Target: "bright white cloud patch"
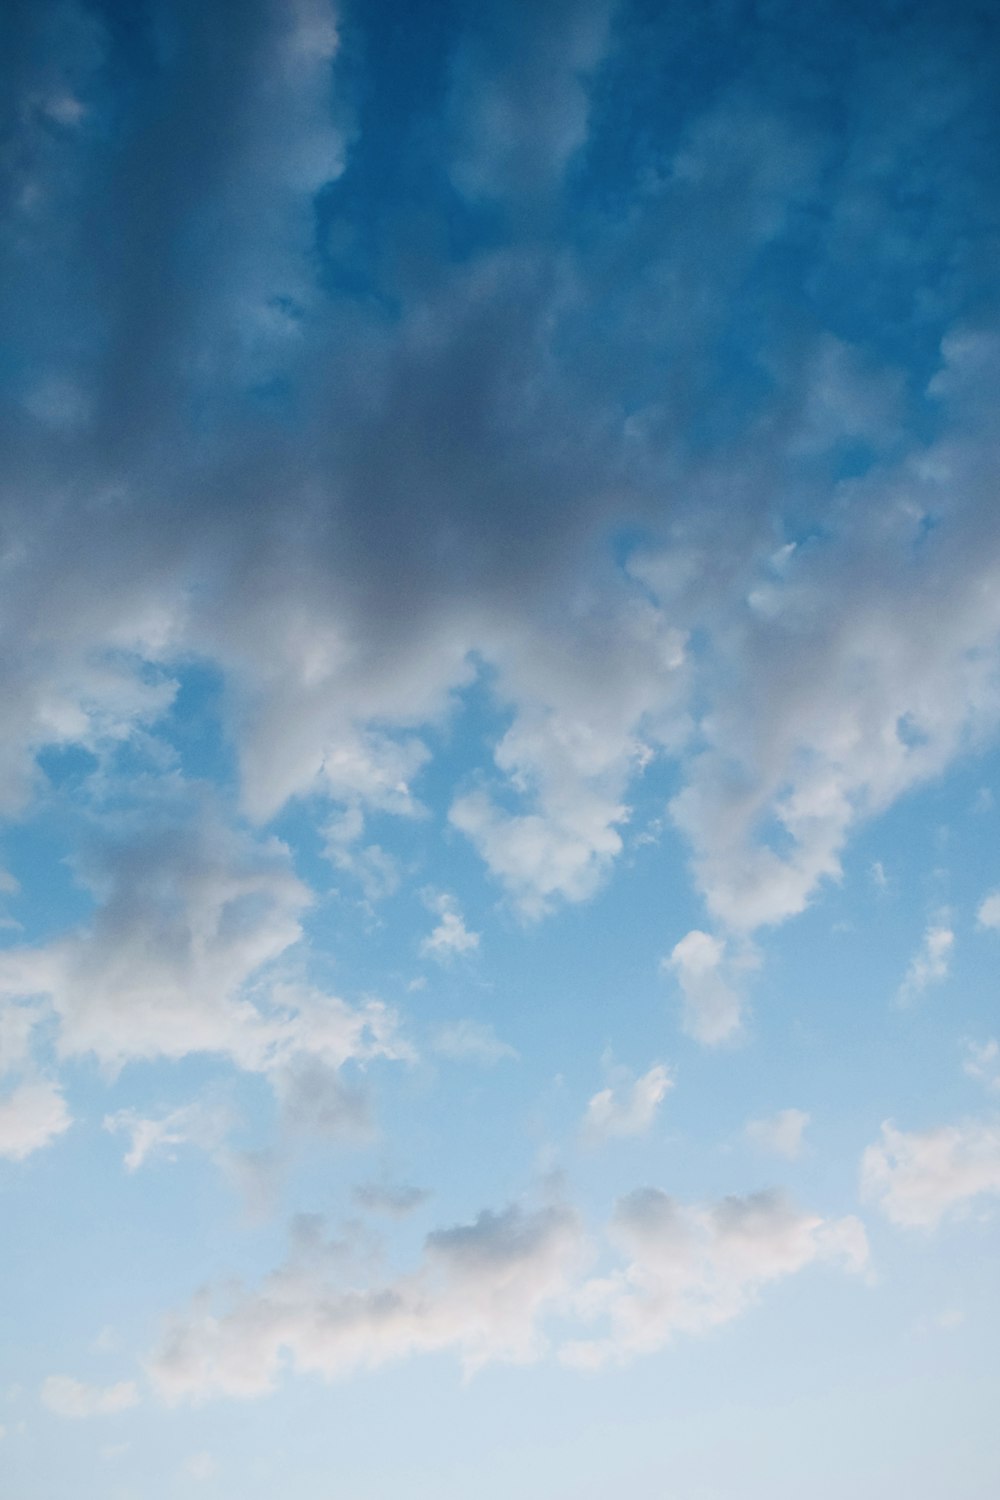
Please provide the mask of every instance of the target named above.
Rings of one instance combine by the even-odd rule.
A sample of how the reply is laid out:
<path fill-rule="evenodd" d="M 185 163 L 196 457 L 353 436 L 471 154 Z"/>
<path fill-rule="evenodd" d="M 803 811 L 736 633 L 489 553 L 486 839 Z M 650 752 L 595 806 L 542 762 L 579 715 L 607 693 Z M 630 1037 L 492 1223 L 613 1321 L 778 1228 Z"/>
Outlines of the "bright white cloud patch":
<path fill-rule="evenodd" d="M 898 993 L 898 1003 L 906 1004 L 917 998 L 930 986 L 941 982 L 948 977 L 951 957 L 954 945 L 954 933 L 950 927 L 940 924 L 929 926 L 926 930 L 920 947 L 911 962 Z"/>
<path fill-rule="evenodd" d="M 776 1193 L 761 1192 L 744 1198 L 730 1197 L 705 1206 L 681 1205 L 658 1189 L 646 1187 L 620 1200 L 611 1227 L 612 1238 L 626 1258 L 624 1268 L 584 1286 L 580 1303 L 588 1313 L 608 1320 L 611 1330 L 600 1338 L 570 1342 L 563 1353 L 568 1362 L 589 1368 L 656 1351 L 679 1333 L 700 1334 L 739 1315 L 768 1283 L 796 1273 L 816 1260 L 842 1261 L 851 1271 L 863 1268 L 868 1254 L 864 1229 L 856 1217 L 828 1220 L 800 1211 Z"/>
<path fill-rule="evenodd" d="M 1000 892 L 992 892 L 983 899 L 979 906 L 977 913 L 977 921 L 981 927 L 989 929 L 1000 929 Z"/>
<path fill-rule="evenodd" d="M 972 1120 L 923 1132 L 904 1133 L 888 1122 L 882 1125 L 881 1140 L 867 1148 L 862 1158 L 861 1181 L 863 1196 L 877 1204 L 892 1222 L 907 1228 L 934 1229 L 947 1214 L 963 1209 L 979 1196 L 1000 1194 L 1000 1124 Z"/>
<path fill-rule="evenodd" d="M 421 955 L 445 961 L 454 956 L 474 951 L 479 947 L 480 935 L 469 930 L 453 896 L 433 893 L 427 897 L 427 905 L 440 919 L 437 925 L 421 944 Z"/>
<path fill-rule="evenodd" d="M 744 1002 L 732 979 L 732 966 L 727 959 L 725 942 L 703 931 L 693 930 L 676 944 L 669 957 L 663 960 L 663 968 L 675 974 L 682 993 L 683 1002 L 682 1025 L 687 1033 L 706 1045 L 717 1045 L 735 1037 L 741 1029 Z"/>
<path fill-rule="evenodd" d="M 663 1100 L 674 1085 L 674 1080 L 666 1066 L 656 1064 L 640 1077 L 635 1077 L 625 1069 L 614 1069 L 609 1086 L 595 1094 L 589 1101 L 584 1119 L 584 1132 L 593 1138 L 638 1136 L 647 1132 L 654 1123 Z"/>
<path fill-rule="evenodd" d="M 750 1120 L 745 1127 L 746 1138 L 755 1146 L 790 1160 L 800 1156 L 804 1148 L 804 1133 L 810 1119 L 809 1114 L 799 1109 L 790 1108 L 778 1112 L 775 1116 Z"/>
<path fill-rule="evenodd" d="M 20 1161 L 49 1145 L 69 1128 L 72 1121 L 69 1109 L 59 1087 L 50 1081 L 38 1080 L 24 1082 L 0 1099 L 0 1157 L 15 1161 Z"/>
<path fill-rule="evenodd" d="M 106 1387 L 89 1385 L 68 1376 L 58 1375 L 47 1377 L 41 1388 L 41 1400 L 49 1410 L 62 1417 L 77 1419 L 118 1414 L 138 1405 L 139 1397 L 137 1387 L 133 1381 L 125 1381 Z"/>

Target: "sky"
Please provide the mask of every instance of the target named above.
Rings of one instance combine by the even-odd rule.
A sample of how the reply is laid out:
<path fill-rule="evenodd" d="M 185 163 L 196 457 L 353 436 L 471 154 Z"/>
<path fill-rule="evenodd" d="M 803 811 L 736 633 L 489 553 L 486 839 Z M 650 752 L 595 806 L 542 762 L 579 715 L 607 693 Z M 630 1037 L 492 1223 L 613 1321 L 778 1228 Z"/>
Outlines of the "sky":
<path fill-rule="evenodd" d="M 0 1500 L 604 1500 L 993 1499 L 1000 1491 L 1000 1012 L 1000 277 L 1000 18 L 987 0 L 419 0 L 6 0 L 0 32 Z"/>

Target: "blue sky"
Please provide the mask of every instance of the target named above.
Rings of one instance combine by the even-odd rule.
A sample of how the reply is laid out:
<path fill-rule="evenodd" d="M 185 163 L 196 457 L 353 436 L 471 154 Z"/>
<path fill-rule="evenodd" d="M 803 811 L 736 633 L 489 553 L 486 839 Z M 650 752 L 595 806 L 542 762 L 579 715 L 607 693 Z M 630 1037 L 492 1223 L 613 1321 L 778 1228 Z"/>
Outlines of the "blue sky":
<path fill-rule="evenodd" d="M 1000 373 L 997 19 L 990 5 L 901 4 L 389 3 L 14 0 L 1 16 L 0 363 L 0 1495 L 5 1500 L 499 1499 L 772 1500 L 996 1495 L 1000 1102 L 1000 535 L 995 394 Z"/>

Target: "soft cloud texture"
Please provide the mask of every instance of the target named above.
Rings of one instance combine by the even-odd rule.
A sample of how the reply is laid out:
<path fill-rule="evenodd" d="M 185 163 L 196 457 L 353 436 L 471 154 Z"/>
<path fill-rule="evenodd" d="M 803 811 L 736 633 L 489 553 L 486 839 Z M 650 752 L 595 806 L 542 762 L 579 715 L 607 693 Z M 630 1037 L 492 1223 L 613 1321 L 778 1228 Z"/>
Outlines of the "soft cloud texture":
<path fill-rule="evenodd" d="M 584 1132 L 593 1139 L 634 1136 L 646 1133 L 654 1123 L 663 1100 L 675 1084 L 669 1069 L 657 1063 L 641 1076 L 635 1077 L 626 1069 L 614 1069 L 609 1086 L 595 1094 L 589 1101 L 583 1123 Z"/>
<path fill-rule="evenodd" d="M 125 1381 L 106 1387 L 89 1385 L 68 1376 L 57 1375 L 46 1378 L 41 1388 L 41 1399 L 44 1405 L 58 1416 L 74 1419 L 111 1415 L 123 1412 L 138 1404 L 139 1398 L 137 1387 L 133 1381 Z"/>
<path fill-rule="evenodd" d="M 204 1300 L 174 1320 L 148 1369 L 155 1388 L 168 1402 L 216 1395 L 254 1397 L 271 1388 L 286 1359 L 297 1369 L 331 1378 L 421 1352 L 454 1349 L 468 1372 L 491 1360 L 522 1362 L 538 1357 L 546 1345 L 535 1323 L 541 1309 L 564 1298 L 583 1249 L 578 1217 L 567 1208 L 555 1206 L 533 1211 L 513 1207 L 496 1214 L 486 1211 L 471 1223 L 429 1234 L 418 1269 L 385 1284 L 344 1283 L 337 1247 L 320 1236 L 315 1226 L 300 1226 L 290 1261 L 255 1290 L 242 1290 L 218 1313 Z"/>
<path fill-rule="evenodd" d="M 790 1108 L 778 1112 L 775 1116 L 750 1120 L 745 1127 L 745 1136 L 755 1146 L 790 1160 L 800 1156 L 804 1148 L 804 1133 L 810 1119 L 809 1114 L 799 1109 Z"/>
<path fill-rule="evenodd" d="M 200 1100 L 157 1116 L 145 1117 L 134 1109 L 122 1110 L 104 1117 L 103 1125 L 105 1130 L 126 1135 L 131 1141 L 124 1157 L 124 1166 L 129 1173 L 134 1172 L 152 1157 L 164 1155 L 173 1161 L 176 1147 L 191 1145 L 206 1151 L 218 1151 L 234 1123 L 231 1112 L 223 1106 Z"/>
<path fill-rule="evenodd" d="M 623 1269 L 585 1286 L 581 1301 L 586 1311 L 609 1319 L 612 1331 L 600 1339 L 570 1343 L 564 1352 L 569 1362 L 589 1368 L 658 1350 L 678 1333 L 700 1334 L 739 1315 L 768 1283 L 796 1273 L 816 1260 L 842 1260 L 850 1270 L 861 1270 L 868 1257 L 863 1225 L 854 1217 L 827 1221 L 799 1210 L 776 1193 L 762 1192 L 742 1198 L 731 1197 L 703 1206 L 681 1205 L 657 1188 L 639 1189 L 618 1202 L 610 1235 L 627 1260 Z"/>
<path fill-rule="evenodd" d="M 454 956 L 474 951 L 479 947 L 479 934 L 468 930 L 454 897 L 444 894 L 430 894 L 427 899 L 427 905 L 440 919 L 437 925 L 422 942 L 420 950 L 423 956 L 445 961 Z"/>
<path fill-rule="evenodd" d="M 662 967 L 676 975 L 683 999 L 682 1026 L 687 1033 L 706 1045 L 717 1045 L 738 1036 L 742 1024 L 744 1001 L 733 980 L 733 966 L 727 958 L 724 940 L 699 930 L 693 930 L 676 944 L 669 957 L 663 960 Z"/>
<path fill-rule="evenodd" d="M 127 826 L 120 840 L 95 846 L 81 872 L 96 902 L 93 918 L 71 934 L 41 948 L 13 947 L 0 956 L 0 994 L 44 997 L 58 1021 L 57 1046 L 62 1057 L 91 1053 L 112 1070 L 133 1059 L 178 1058 L 198 1053 L 218 1053 L 246 1070 L 268 1073 L 284 1088 L 304 1055 L 335 1070 L 351 1058 L 405 1056 L 392 1013 L 374 999 L 355 1009 L 339 999 L 277 975 L 272 968 L 302 937 L 301 917 L 313 897 L 293 872 L 287 848 L 274 839 L 259 843 L 201 808 L 197 818 L 169 809 L 161 820 L 155 808 L 141 832 Z"/>
<path fill-rule="evenodd" d="M 866 1149 L 861 1164 L 861 1190 L 867 1199 L 877 1203 L 890 1220 L 901 1227 L 933 1230 L 947 1214 L 963 1209 L 979 1196 L 1000 1194 L 1000 1127 L 995 1122 L 971 1120 L 922 1132 L 902 1132 L 889 1122 L 883 1123 L 881 1139 Z"/>
<path fill-rule="evenodd" d="M 0 1099 L 0 1157 L 15 1161 L 20 1161 L 49 1145 L 68 1129 L 72 1122 L 70 1111 L 59 1087 L 50 1080 L 24 1081 Z"/>
<path fill-rule="evenodd" d="M 451 1061 L 471 1061 L 489 1065 L 505 1060 L 516 1060 L 518 1056 L 516 1049 L 498 1037 L 491 1024 L 469 1019 L 464 1019 L 443 1026 L 437 1030 L 432 1039 L 432 1045 L 435 1052 Z"/>
<path fill-rule="evenodd" d="M 992 1090 L 1000 1089 L 1000 1043 L 994 1037 L 983 1043 L 976 1043 L 971 1041 L 966 1044 L 963 1068 L 966 1074 Z"/>
<path fill-rule="evenodd" d="M 948 977 L 951 955 L 954 945 L 954 933 L 948 925 L 932 925 L 926 929 L 920 948 L 912 960 L 898 993 L 899 1004 L 907 1004 L 922 994 L 930 985 L 940 983 Z"/>
<path fill-rule="evenodd" d="M 981 927 L 989 929 L 1000 929 L 1000 892 L 992 892 L 982 899 L 977 911 L 977 922 Z"/>

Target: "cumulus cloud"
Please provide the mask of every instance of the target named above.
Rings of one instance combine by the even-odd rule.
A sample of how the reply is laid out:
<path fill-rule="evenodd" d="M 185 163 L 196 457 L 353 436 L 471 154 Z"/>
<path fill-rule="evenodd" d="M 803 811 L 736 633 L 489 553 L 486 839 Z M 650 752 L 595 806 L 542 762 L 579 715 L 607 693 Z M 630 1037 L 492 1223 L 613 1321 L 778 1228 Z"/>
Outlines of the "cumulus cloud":
<path fill-rule="evenodd" d="M 903 1132 L 889 1122 L 883 1124 L 880 1140 L 864 1150 L 861 1166 L 861 1186 L 864 1197 L 877 1203 L 892 1222 L 903 1227 L 933 1230 L 947 1214 L 962 1209 L 979 1196 L 1000 1194 L 1000 1127 L 995 1122 L 971 1120 L 922 1132 Z"/>
<path fill-rule="evenodd" d="M 842 1261 L 849 1270 L 859 1271 L 867 1261 L 867 1242 L 862 1224 L 854 1217 L 830 1220 L 797 1209 L 777 1193 L 763 1192 L 744 1197 L 730 1197 L 705 1206 L 683 1206 L 655 1187 L 637 1190 L 618 1202 L 610 1233 L 626 1260 L 624 1268 L 584 1286 L 580 1303 L 591 1316 L 607 1318 L 611 1331 L 597 1339 L 571 1341 L 562 1352 L 567 1362 L 589 1368 L 656 1351 L 679 1333 L 698 1334 L 738 1317 L 768 1283 L 796 1273 L 817 1260 Z"/>
<path fill-rule="evenodd" d="M 987 929 L 1000 929 L 1000 892 L 992 892 L 982 899 L 977 911 L 977 921 L 980 926 Z"/>
<path fill-rule="evenodd" d="M 51 1411 L 61 1417 L 77 1419 L 116 1414 L 138 1405 L 139 1395 L 135 1382 L 125 1381 L 106 1387 L 92 1386 L 65 1375 L 47 1377 L 41 1388 L 41 1401 Z"/>
<path fill-rule="evenodd" d="M 18 232 L 3 252 L 18 310 L 16 368 L 43 371 L 39 390 L 13 392 L 0 795 L 11 808 L 31 797 L 40 747 L 118 744 L 157 724 L 192 657 L 220 669 L 245 810 L 262 821 L 302 794 L 334 804 L 359 832 L 331 838 L 332 857 L 377 900 L 400 876 L 384 844 L 360 841 L 368 813 L 418 817 L 429 736 L 478 671 L 507 717 L 489 778 L 459 790 L 451 815 L 526 916 L 593 895 L 621 853 L 632 781 L 659 754 L 678 759 L 681 787 L 671 805 L 713 922 L 745 932 L 798 913 L 824 880 L 836 879 L 849 832 L 996 726 L 998 532 L 989 503 L 997 476 L 987 408 L 997 338 L 936 284 L 943 253 L 980 233 L 967 178 L 939 172 L 920 110 L 867 111 L 866 89 L 897 91 L 927 39 L 910 32 L 861 80 L 829 58 L 854 133 L 850 150 L 820 121 L 730 83 L 686 106 L 654 150 L 610 90 L 590 85 L 601 66 L 654 67 L 634 19 L 595 2 L 464 18 L 441 105 L 446 172 L 466 197 L 517 200 L 505 242 L 418 272 L 407 247 L 414 207 L 371 180 L 383 242 L 366 260 L 350 213 L 353 125 L 332 81 L 339 37 L 328 6 L 258 1 L 232 26 L 185 11 L 158 99 L 131 77 L 125 108 L 106 82 L 127 66 L 102 20 L 27 28 L 13 77 Z M 909 423 L 909 380 L 874 329 L 850 342 L 822 325 L 819 307 L 855 306 L 857 265 L 922 313 L 920 348 L 941 347 L 920 399 L 938 411 L 933 441 Z M 776 245 L 804 256 L 796 225 L 822 201 L 832 237 L 809 245 L 810 326 L 746 317 L 745 290 Z M 905 225 L 871 162 L 894 161 L 924 185 L 932 224 Z M 637 154 L 621 182 L 629 212 L 609 215 L 593 163 L 620 136 Z M 572 183 L 586 233 L 555 250 L 538 230 Z M 746 66 L 774 76 L 772 41 L 761 28 Z M 757 371 L 740 396 L 719 380 L 719 364 Z M 945 35 L 934 53 L 982 101 Z M 94 201 L 119 230 L 113 245 L 91 232 Z M 619 567 L 608 558 L 623 536 L 641 536 Z M 190 411 L 202 413 L 198 444 L 187 441 Z M 60 31 L 54 62 L 39 38 Z"/>
<path fill-rule="evenodd" d="M 801 1155 L 804 1148 L 804 1133 L 810 1119 L 809 1114 L 799 1109 L 790 1108 L 778 1112 L 775 1116 L 750 1120 L 745 1127 L 746 1138 L 755 1146 L 791 1160 Z"/>
<path fill-rule="evenodd" d="M 29 1059 L 33 1032 L 40 1019 L 39 1006 L 7 999 L 0 999 L 0 1077 L 24 1066 Z"/>
<path fill-rule="evenodd" d="M 47 1080 L 29 1080 L 19 1084 L 0 1101 L 0 1157 L 15 1161 L 20 1161 L 50 1144 L 68 1129 L 73 1120 L 59 1085 Z"/>
<path fill-rule="evenodd" d="M 954 945 L 954 932 L 949 926 L 939 924 L 929 926 L 924 934 L 920 948 L 913 958 L 898 992 L 897 998 L 900 1004 L 906 1004 L 918 997 L 931 985 L 941 982 L 948 977 L 951 955 Z"/>
<path fill-rule="evenodd" d="M 728 957 L 724 940 L 699 930 L 693 930 L 677 943 L 669 956 L 662 961 L 663 969 L 676 975 L 683 999 L 682 1024 L 684 1031 L 705 1045 L 718 1045 L 737 1036 L 742 1026 L 744 999 L 733 981 L 734 967 Z"/>
<path fill-rule="evenodd" d="M 96 901 L 93 917 L 78 930 L 43 947 L 7 949 L 0 957 L 0 989 L 11 995 L 42 995 L 58 1020 L 57 1045 L 62 1057 L 91 1053 L 113 1070 L 139 1058 L 179 1058 L 199 1052 L 222 1054 L 241 1068 L 283 1078 L 301 1054 L 335 1070 L 351 1058 L 405 1056 L 393 1013 L 374 999 L 355 1009 L 339 999 L 272 973 L 272 966 L 301 940 L 301 917 L 313 896 L 294 873 L 287 848 L 275 839 L 258 842 L 198 806 L 198 816 L 152 813 L 141 830 L 127 828 L 117 841 L 96 845 L 81 864 L 81 873 Z"/>
<path fill-rule="evenodd" d="M 428 893 L 425 899 L 429 909 L 439 917 L 439 923 L 422 942 L 420 948 L 421 955 L 445 962 L 453 956 L 474 951 L 479 947 L 480 935 L 466 927 L 462 914 L 454 897 L 446 893 Z"/>
<path fill-rule="evenodd" d="M 271 1389 L 283 1364 L 331 1378 L 421 1352 L 454 1349 L 469 1372 L 491 1359 L 520 1363 L 537 1357 L 546 1345 L 536 1325 L 540 1310 L 563 1299 L 581 1255 L 581 1228 L 574 1212 L 558 1205 L 530 1212 L 515 1206 L 499 1213 L 483 1212 L 473 1222 L 429 1234 L 417 1269 L 384 1284 L 339 1284 L 340 1261 L 323 1239 L 294 1247 L 289 1261 L 256 1289 L 243 1289 L 219 1311 L 203 1300 L 175 1319 L 149 1365 L 149 1374 L 160 1395 L 170 1402 L 219 1395 L 251 1397 Z"/>
<path fill-rule="evenodd" d="M 675 1084 L 669 1069 L 657 1063 L 641 1076 L 635 1077 L 626 1069 L 615 1069 L 608 1087 L 598 1092 L 589 1101 L 583 1123 L 584 1133 L 594 1139 L 635 1136 L 645 1133 L 654 1125 L 661 1103 Z"/>

